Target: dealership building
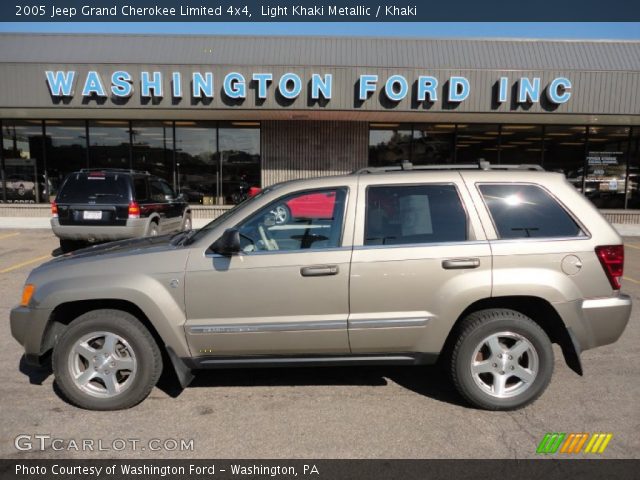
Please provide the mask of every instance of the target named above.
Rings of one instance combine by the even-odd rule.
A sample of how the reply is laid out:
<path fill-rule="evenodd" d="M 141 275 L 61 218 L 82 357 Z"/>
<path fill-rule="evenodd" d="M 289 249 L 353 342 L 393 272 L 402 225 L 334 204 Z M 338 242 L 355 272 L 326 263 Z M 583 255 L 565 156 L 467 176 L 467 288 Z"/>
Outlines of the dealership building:
<path fill-rule="evenodd" d="M 385 166 L 407 159 L 416 165 L 471 163 L 483 158 L 495 164 L 537 164 L 550 171 L 560 171 L 602 209 L 640 209 L 638 178 L 640 163 L 640 41 L 605 41 L 288 37 L 0 34 L 0 125 L 2 132 L 0 201 L 6 204 L 44 205 L 51 201 L 66 174 L 81 168 L 120 168 L 145 170 L 166 179 L 195 206 L 229 205 L 239 200 L 249 185 L 263 187 L 285 180 L 344 173 L 368 166 Z"/>

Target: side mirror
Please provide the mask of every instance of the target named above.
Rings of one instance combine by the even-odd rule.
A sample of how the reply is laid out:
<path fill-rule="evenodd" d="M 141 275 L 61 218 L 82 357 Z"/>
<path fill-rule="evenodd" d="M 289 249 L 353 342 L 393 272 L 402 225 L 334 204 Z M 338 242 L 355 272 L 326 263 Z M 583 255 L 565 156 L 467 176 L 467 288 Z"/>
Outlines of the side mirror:
<path fill-rule="evenodd" d="M 184 193 L 181 193 L 176 196 L 175 200 L 179 202 L 186 202 L 187 200 L 187 199 Z"/>
<path fill-rule="evenodd" d="M 232 228 L 226 230 L 221 237 L 210 246 L 210 250 L 216 253 L 226 256 L 231 256 L 240 252 L 241 250 L 239 230 Z"/>

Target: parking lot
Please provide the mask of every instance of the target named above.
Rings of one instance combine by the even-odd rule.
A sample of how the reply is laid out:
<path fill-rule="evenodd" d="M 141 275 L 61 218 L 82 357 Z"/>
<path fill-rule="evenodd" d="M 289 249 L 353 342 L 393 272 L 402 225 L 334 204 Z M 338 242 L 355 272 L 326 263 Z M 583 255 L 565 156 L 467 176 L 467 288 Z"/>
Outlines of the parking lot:
<path fill-rule="evenodd" d="M 517 412 L 487 412 L 471 409 L 462 402 L 443 373 L 437 367 L 373 367 L 207 371 L 198 373 L 192 385 L 180 394 L 168 381 L 154 390 L 148 399 L 131 410 L 116 412 L 89 412 L 73 407 L 58 396 L 49 370 L 30 368 L 21 361 L 22 349 L 9 334 L 9 311 L 19 300 L 21 288 L 30 270 L 57 253 L 58 241 L 49 230 L 0 230 L 0 393 L 0 457 L 51 458 L 79 457 L 102 458 L 448 458 L 533 458 L 538 444 L 546 432 L 609 432 L 614 435 L 602 458 L 640 458 L 640 311 L 636 305 L 628 328 L 618 343 L 583 353 L 584 377 L 577 376 L 566 366 L 557 347 L 554 377 L 548 391 L 533 405 Z M 627 238 L 624 290 L 637 302 L 640 298 L 640 238 Z M 17 450 L 14 440 L 23 434 L 23 447 L 30 441 L 37 449 Z M 45 437 L 42 452 L 36 434 L 62 440 L 53 444 Z M 93 450 L 81 447 L 84 440 L 95 441 Z M 181 450 L 181 439 L 187 448 Z"/>

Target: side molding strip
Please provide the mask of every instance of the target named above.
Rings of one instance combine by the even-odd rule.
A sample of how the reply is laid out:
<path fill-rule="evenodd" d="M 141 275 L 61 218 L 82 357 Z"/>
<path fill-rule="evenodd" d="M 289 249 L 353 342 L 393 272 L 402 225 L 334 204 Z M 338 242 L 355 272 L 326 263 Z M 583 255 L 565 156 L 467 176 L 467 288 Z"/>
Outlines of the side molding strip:
<path fill-rule="evenodd" d="M 347 320 L 328 320 L 326 321 L 294 322 L 272 323 L 239 324 L 201 325 L 196 325 L 188 327 L 189 334 L 236 333 L 248 333 L 265 332 L 288 331 L 323 330 L 347 329 Z"/>
<path fill-rule="evenodd" d="M 426 325 L 430 318 L 398 318 L 394 319 L 349 319 L 349 328 L 381 328 L 414 327 L 418 327 Z"/>

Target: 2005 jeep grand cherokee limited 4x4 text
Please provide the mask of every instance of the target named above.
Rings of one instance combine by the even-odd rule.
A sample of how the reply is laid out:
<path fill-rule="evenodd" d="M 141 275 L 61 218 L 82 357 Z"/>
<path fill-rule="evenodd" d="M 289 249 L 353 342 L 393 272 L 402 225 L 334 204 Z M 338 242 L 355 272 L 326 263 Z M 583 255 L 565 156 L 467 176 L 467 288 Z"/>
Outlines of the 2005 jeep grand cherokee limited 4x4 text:
<path fill-rule="evenodd" d="M 554 364 L 553 342 L 559 344 L 569 367 L 581 374 L 580 352 L 617 341 L 629 320 L 632 300 L 620 292 L 624 255 L 621 238 L 592 204 L 571 186 L 561 174 L 486 165 L 414 167 L 407 163 L 400 167 L 362 170 L 348 175 L 282 183 L 266 189 L 197 231 L 108 243 L 56 258 L 30 272 L 20 304 L 11 311 L 11 333 L 24 346 L 27 361 L 38 364 L 51 352 L 56 383 L 69 401 L 87 409 L 106 410 L 128 408 L 143 400 L 154 387 L 164 367 L 174 369 L 183 387 L 189 383 L 194 369 L 239 367 L 368 364 L 418 365 L 444 361 L 460 394 L 475 407 L 496 410 L 519 409 L 538 398 L 550 382 Z M 286 223 L 275 214 L 285 205 L 289 213 Z"/>

